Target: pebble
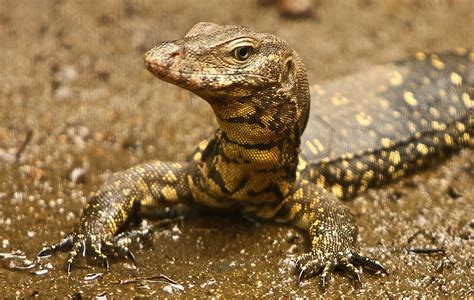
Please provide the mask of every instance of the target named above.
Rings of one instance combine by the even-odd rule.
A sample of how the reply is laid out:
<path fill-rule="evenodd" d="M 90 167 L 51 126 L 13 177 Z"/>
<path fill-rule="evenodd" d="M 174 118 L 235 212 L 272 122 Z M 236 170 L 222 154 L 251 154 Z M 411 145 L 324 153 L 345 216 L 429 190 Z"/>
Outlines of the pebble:
<path fill-rule="evenodd" d="M 427 225 L 428 223 L 427 219 L 424 216 L 420 215 L 419 215 L 416 221 L 416 225 L 419 227 L 423 227 Z"/>
<path fill-rule="evenodd" d="M 298 18 L 311 17 L 312 15 L 312 1 L 310 0 L 280 0 L 279 3 L 279 8 L 280 14 L 286 17 Z"/>
<path fill-rule="evenodd" d="M 162 288 L 164 289 L 161 289 L 165 292 L 169 293 L 173 293 L 173 289 L 172 286 L 168 285 Z"/>
<path fill-rule="evenodd" d="M 64 85 L 66 86 L 61 86 L 57 88 L 54 92 L 53 96 L 58 99 L 60 100 L 64 100 L 69 99 L 73 97 L 73 92 L 71 88 L 71 87 Z"/>
<path fill-rule="evenodd" d="M 103 292 L 99 294 L 94 298 L 97 300 L 106 300 L 107 298 L 107 293 L 105 292 Z M 82 299 L 82 297 L 78 297 L 78 299 Z"/>
<path fill-rule="evenodd" d="M 90 129 L 88 127 L 84 126 L 79 126 L 77 129 L 77 134 L 82 138 L 85 140 L 89 138 L 90 136 Z"/>
<path fill-rule="evenodd" d="M 76 68 L 72 65 L 61 65 L 54 74 L 55 79 L 62 82 L 70 82 L 76 80 L 78 76 L 78 72 Z"/>
<path fill-rule="evenodd" d="M 16 202 L 20 202 L 24 199 L 24 195 L 25 196 L 23 192 L 15 192 L 14 191 L 13 198 Z"/>
<path fill-rule="evenodd" d="M 39 269 L 41 270 L 37 270 L 33 272 L 33 274 L 37 275 L 41 276 L 39 275 L 44 275 L 48 273 L 50 271 L 47 269 Z"/>
<path fill-rule="evenodd" d="M 84 281 L 92 281 L 96 280 L 101 277 L 102 277 L 103 273 L 89 273 L 91 274 L 87 274 L 84 278 Z"/>
<path fill-rule="evenodd" d="M 74 168 L 69 175 L 69 180 L 74 183 L 85 183 L 86 181 L 86 172 L 84 168 L 80 168 Z"/>
<path fill-rule="evenodd" d="M 292 244 L 288 250 L 288 253 L 291 254 L 296 254 L 298 252 L 299 248 L 297 245 L 293 244 Z"/>
<path fill-rule="evenodd" d="M 175 225 L 172 229 L 171 231 L 173 232 L 171 233 L 180 234 L 182 233 L 178 226 Z"/>

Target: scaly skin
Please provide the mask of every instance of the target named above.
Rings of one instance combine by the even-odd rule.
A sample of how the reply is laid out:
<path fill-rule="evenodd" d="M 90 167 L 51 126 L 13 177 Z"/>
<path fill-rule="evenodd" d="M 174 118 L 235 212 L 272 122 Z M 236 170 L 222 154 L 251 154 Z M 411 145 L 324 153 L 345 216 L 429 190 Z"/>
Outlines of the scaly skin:
<path fill-rule="evenodd" d="M 302 138 L 302 156 L 307 164 L 301 171 L 302 176 L 330 190 L 339 198 L 349 198 L 371 187 L 379 185 L 407 175 L 446 156 L 455 150 L 468 145 L 473 145 L 472 132 L 473 113 L 472 102 L 474 91 L 474 52 L 470 52 L 465 49 L 457 49 L 452 53 L 441 55 L 418 53 L 414 59 L 376 67 L 322 86 L 315 86 L 313 90 L 309 125 Z"/>
<path fill-rule="evenodd" d="M 309 232 L 312 247 L 310 252 L 296 259 L 296 270 L 301 280 L 321 273 L 324 286 L 336 266 L 342 266 L 356 281 L 360 280 L 359 267 L 385 272 L 379 261 L 359 255 L 355 248 L 357 229 L 352 215 L 336 199 L 351 197 L 367 188 L 395 179 L 429 164 L 434 158 L 444 156 L 455 150 L 472 143 L 473 53 L 464 52 L 447 58 L 446 64 L 438 57 L 425 58 L 377 68 L 365 74 L 347 78 L 325 90 L 316 85 L 310 93 L 305 67 L 296 53 L 286 42 L 275 36 L 242 27 L 198 23 L 182 39 L 157 45 L 145 55 L 145 65 L 156 77 L 196 93 L 210 104 L 216 116 L 219 127 L 213 136 L 200 144 L 190 161 L 177 163 L 156 161 L 140 165 L 113 175 L 89 202 L 72 234 L 56 244 L 44 247 L 39 256 L 47 255 L 59 249 L 69 249 L 68 272 L 79 253 L 91 254 L 108 265 L 106 252 L 115 252 L 121 256 L 134 258 L 122 240 L 130 235 L 139 236 L 144 232 L 120 233 L 129 219 L 136 215 L 137 205 L 155 208 L 183 203 L 197 204 L 220 209 L 237 209 L 248 215 L 290 223 Z M 303 152 L 300 156 L 301 137 L 309 119 L 309 128 L 303 137 Z M 430 78 L 422 87 L 423 74 Z M 310 102 L 314 109 L 310 115 Z"/>

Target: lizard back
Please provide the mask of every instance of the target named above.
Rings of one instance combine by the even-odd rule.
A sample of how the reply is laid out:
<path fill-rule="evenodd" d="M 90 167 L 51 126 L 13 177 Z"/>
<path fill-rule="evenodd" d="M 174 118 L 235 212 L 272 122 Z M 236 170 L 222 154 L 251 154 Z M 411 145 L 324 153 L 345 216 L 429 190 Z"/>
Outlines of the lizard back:
<path fill-rule="evenodd" d="M 433 160 L 445 156 L 464 145 L 473 145 L 472 132 L 474 88 L 474 53 L 464 49 L 459 49 L 455 52 L 438 56 L 418 53 L 415 58 L 373 68 L 324 85 L 315 85 L 311 87 L 311 109 L 307 127 L 302 137 L 302 149 L 300 166 L 301 176 L 329 189 L 339 198 L 349 198 L 370 187 L 391 181 L 429 164 Z"/>

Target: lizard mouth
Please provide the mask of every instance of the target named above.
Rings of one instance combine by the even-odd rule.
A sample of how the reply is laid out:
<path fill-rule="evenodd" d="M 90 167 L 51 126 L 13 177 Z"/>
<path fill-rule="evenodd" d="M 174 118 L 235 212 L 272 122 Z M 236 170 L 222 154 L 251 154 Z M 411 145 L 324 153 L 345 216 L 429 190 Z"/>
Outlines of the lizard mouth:
<path fill-rule="evenodd" d="M 207 78 L 207 77 L 212 78 L 226 78 L 232 76 L 243 76 L 263 79 L 269 81 L 270 81 L 270 78 L 263 76 L 255 74 L 243 73 L 236 73 L 214 74 L 205 73 L 187 72 L 179 70 L 174 71 L 170 68 L 157 65 L 157 64 L 146 62 L 145 64 L 148 70 L 154 75 L 159 78 L 168 77 L 181 77 L 183 76 Z"/>
<path fill-rule="evenodd" d="M 262 83 L 271 81 L 271 79 L 261 75 L 245 73 L 228 73 L 222 74 L 204 73 L 200 73 L 174 68 L 173 64 L 168 64 L 157 61 L 156 59 L 145 56 L 145 66 L 154 76 L 162 80 L 190 90 L 217 89 L 227 88 L 229 86 L 221 84 L 224 82 L 228 83 L 235 82 L 239 79 L 244 80 L 248 82 L 251 79 L 258 81 Z"/>

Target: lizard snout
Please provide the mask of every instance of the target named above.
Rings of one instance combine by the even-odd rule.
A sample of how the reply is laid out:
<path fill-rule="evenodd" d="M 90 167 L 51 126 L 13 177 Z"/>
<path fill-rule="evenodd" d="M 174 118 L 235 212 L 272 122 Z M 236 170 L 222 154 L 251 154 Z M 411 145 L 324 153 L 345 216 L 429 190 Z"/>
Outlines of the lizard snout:
<path fill-rule="evenodd" d="M 156 48 L 160 49 L 161 55 L 164 57 L 171 59 L 178 56 L 182 55 L 184 52 L 184 47 L 173 42 L 164 42 L 157 46 Z"/>
<path fill-rule="evenodd" d="M 168 69 L 171 67 L 178 57 L 183 55 L 184 51 L 183 46 L 177 44 L 172 42 L 163 42 L 145 53 L 144 60 L 147 68 L 155 75 L 159 70 Z"/>

